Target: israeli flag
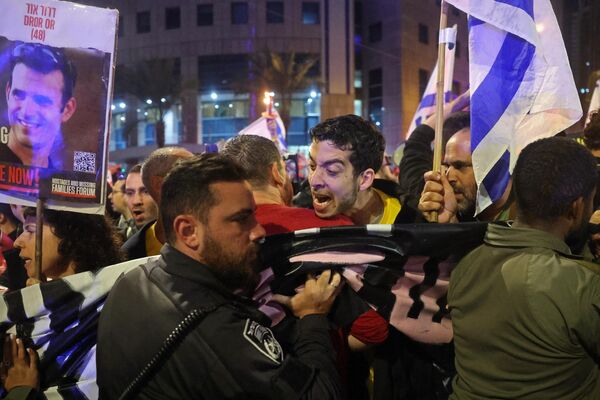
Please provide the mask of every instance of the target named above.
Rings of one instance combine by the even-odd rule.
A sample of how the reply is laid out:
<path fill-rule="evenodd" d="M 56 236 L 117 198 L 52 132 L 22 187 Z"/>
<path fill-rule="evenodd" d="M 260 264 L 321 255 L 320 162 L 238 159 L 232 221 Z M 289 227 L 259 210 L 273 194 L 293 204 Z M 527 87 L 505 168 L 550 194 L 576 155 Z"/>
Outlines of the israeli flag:
<path fill-rule="evenodd" d="M 412 120 L 406 137 L 408 138 L 415 128 L 421 124 L 426 118 L 435 113 L 436 109 L 435 105 L 436 97 L 436 88 L 439 60 L 438 60 L 430 77 L 426 88 L 420 103 Z M 444 84 L 444 104 L 452 100 L 452 88 L 454 68 L 455 58 L 455 43 L 457 32 L 457 27 L 455 24 L 452 28 L 447 28 L 447 32 L 444 36 L 447 42 L 445 53 Z"/>
<path fill-rule="evenodd" d="M 277 111 L 273 110 L 272 114 L 268 115 L 265 113 L 259 118 L 238 133 L 238 135 L 257 135 L 272 140 L 278 147 L 281 154 L 287 153 L 286 132 L 284 124 Z"/>
<path fill-rule="evenodd" d="M 478 185 L 477 214 L 504 194 L 519 152 L 525 146 L 536 139 L 553 136 L 577 122 L 583 113 L 558 24 L 549 0 L 445 0 L 469 15 L 470 86 L 471 90 L 471 144 L 474 173 Z"/>

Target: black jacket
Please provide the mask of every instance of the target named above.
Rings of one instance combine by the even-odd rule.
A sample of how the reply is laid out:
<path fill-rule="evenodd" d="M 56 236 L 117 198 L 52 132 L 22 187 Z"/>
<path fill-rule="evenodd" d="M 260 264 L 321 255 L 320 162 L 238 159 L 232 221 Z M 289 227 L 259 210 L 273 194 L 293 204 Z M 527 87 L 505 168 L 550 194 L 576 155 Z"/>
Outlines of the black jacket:
<path fill-rule="evenodd" d="M 435 131 L 429 126 L 423 124 L 416 127 L 406 142 L 402 158 L 400 162 L 400 178 L 399 182 L 401 191 L 405 195 L 403 205 L 407 205 L 414 209 L 417 209 L 419 200 L 424 187 L 424 176 L 425 172 L 432 170 L 433 158 L 433 152 L 431 148 L 431 144 L 435 136 Z"/>
<path fill-rule="evenodd" d="M 158 372 L 142 389 L 137 399 L 338 399 L 340 390 L 335 364 L 335 354 L 331 345 L 326 317 L 318 315 L 306 316 L 298 322 L 294 347 L 295 356 L 284 354 L 268 327 L 271 320 L 258 310 L 252 301 L 234 294 L 223 286 L 206 267 L 166 244 L 161 251 L 161 257 L 128 273 L 117 282 L 111 291 L 100 317 L 97 356 L 98 381 L 101 399 L 117 399 L 124 389 L 155 354 L 165 339 L 192 310 L 201 308 L 209 311 L 161 366 Z"/>
<path fill-rule="evenodd" d="M 122 245 L 121 249 L 126 256 L 127 260 L 131 260 L 139 258 L 143 258 L 148 256 L 146 248 L 146 233 L 149 228 L 157 221 L 154 220 L 144 225 L 141 229 L 132 236 Z"/>

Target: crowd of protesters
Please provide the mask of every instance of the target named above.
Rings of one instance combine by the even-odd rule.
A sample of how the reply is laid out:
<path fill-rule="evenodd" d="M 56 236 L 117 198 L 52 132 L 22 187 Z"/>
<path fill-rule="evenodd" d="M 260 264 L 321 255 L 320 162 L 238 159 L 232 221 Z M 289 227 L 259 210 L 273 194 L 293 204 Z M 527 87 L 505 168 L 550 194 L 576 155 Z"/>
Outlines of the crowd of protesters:
<path fill-rule="evenodd" d="M 326 120 L 311 129 L 308 188 L 313 201 L 310 208 L 294 208 L 292 183 L 276 145 L 268 139 L 251 136 L 235 136 L 219 154 L 194 155 L 182 148 L 161 148 L 112 184 L 108 204 L 113 217 L 48 210 L 44 215 L 42 277 L 34 276 L 36 209 L 0 206 L 3 258 L 1 281 L 7 291 L 118 263 L 123 260 L 159 256 L 123 276 L 111 291 L 100 317 L 97 355 L 99 395 L 104 399 L 132 398 L 415 399 L 477 399 L 481 398 L 574 399 L 600 399 L 600 267 L 593 262 L 599 255 L 597 200 L 600 114 L 594 114 L 583 135 L 586 147 L 569 138 L 541 139 L 523 149 L 505 194 L 476 216 L 476 185 L 472 164 L 468 113 L 451 111 L 464 108 L 465 97 L 460 97 L 445 109 L 443 173 L 431 171 L 434 116 L 428 119 L 408 138 L 398 176 L 392 173 L 382 134 L 372 123 L 351 114 Z M 448 303 L 454 330 L 454 342 L 443 344 L 421 343 L 398 331 L 345 284 L 335 269 L 307 276 L 303 287 L 291 296 L 276 294 L 272 297 L 290 311 L 275 327 L 250 299 L 262 271 L 257 252 L 264 236 L 309 228 L 346 225 L 424 223 L 435 221 L 441 223 L 490 222 L 483 244 L 459 262 L 449 282 Z M 2 378 L 10 399 L 29 399 L 38 396 L 37 355 L 18 338 L 6 337 Z M 171 332 L 191 327 L 166 356 L 158 356 Z"/>

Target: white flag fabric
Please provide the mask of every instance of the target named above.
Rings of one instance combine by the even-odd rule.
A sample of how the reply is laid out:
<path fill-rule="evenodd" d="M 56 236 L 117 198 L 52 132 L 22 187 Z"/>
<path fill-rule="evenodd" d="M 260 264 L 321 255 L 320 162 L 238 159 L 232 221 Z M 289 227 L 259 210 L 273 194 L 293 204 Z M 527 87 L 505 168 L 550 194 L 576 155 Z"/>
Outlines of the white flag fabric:
<path fill-rule="evenodd" d="M 285 127 L 277 111 L 273 109 L 273 114 L 269 116 L 264 114 L 238 133 L 238 135 L 257 135 L 272 140 L 277 146 L 282 154 L 287 153 L 286 132 Z"/>
<path fill-rule="evenodd" d="M 40 359 L 39 368 L 41 377 L 40 386 L 44 398 L 51 400 L 97 400 L 99 391 L 96 381 L 96 338 L 98 317 L 108 294 L 117 279 L 134 268 L 157 257 L 149 257 L 129 261 L 106 267 L 95 272 L 88 271 L 66 277 L 8 292 L 0 298 L 0 336 L 6 332 L 17 334 L 37 351 Z"/>
<path fill-rule="evenodd" d="M 593 91 L 592 96 L 588 110 L 586 121 L 586 126 L 590 121 L 591 115 L 592 113 L 600 111 L 600 80 L 597 80 Z"/>
<path fill-rule="evenodd" d="M 438 70 L 439 60 L 438 60 L 430 77 L 422 98 L 409 127 L 406 138 L 408 138 L 415 128 L 421 124 L 426 118 L 435 113 L 436 91 L 436 86 Z M 455 58 L 455 50 L 456 46 L 455 41 L 446 45 L 445 54 L 444 83 L 444 104 L 452 100 L 452 88 L 454 68 Z M 453 27 L 448 29 L 452 30 L 452 37 L 456 39 L 457 27 L 455 24 Z"/>
<path fill-rule="evenodd" d="M 475 177 L 478 185 L 477 214 L 483 210 L 504 193 L 520 150 L 535 139 L 553 136 L 577 122 L 583 114 L 581 106 L 559 27 L 549 0 L 445 0 L 469 15 L 470 86 L 471 90 L 471 145 Z"/>

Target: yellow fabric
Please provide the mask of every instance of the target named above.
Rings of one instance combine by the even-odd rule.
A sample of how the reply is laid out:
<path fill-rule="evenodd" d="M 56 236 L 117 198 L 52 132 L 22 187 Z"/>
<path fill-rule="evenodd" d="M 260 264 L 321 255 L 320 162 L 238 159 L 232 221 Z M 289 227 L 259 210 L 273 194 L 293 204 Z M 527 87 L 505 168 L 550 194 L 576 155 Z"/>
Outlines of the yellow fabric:
<path fill-rule="evenodd" d="M 157 222 L 153 223 L 146 232 L 145 237 L 146 250 L 147 256 L 151 256 L 160 254 L 160 250 L 163 244 L 156 238 L 155 229 Z"/>
<path fill-rule="evenodd" d="M 398 199 L 394 197 L 389 196 L 381 191 L 376 189 L 374 189 L 381 199 L 384 204 L 384 209 L 382 217 L 378 223 L 381 224 L 394 224 L 395 220 L 401 209 L 401 205 Z"/>

